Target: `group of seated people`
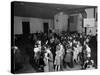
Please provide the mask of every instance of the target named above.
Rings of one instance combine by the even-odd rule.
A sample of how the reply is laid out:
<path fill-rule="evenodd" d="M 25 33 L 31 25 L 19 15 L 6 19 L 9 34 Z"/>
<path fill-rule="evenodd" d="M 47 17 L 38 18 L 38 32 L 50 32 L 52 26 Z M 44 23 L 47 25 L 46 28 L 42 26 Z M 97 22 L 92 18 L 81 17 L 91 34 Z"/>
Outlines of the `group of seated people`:
<path fill-rule="evenodd" d="M 65 68 L 73 68 L 78 65 L 80 66 L 80 69 L 90 69 L 97 68 L 93 65 L 95 64 L 94 61 L 91 56 L 92 51 L 90 45 L 90 41 L 92 38 L 93 37 L 89 35 L 85 35 L 78 33 L 63 32 L 59 34 L 57 34 L 52 32 L 48 34 L 46 33 L 37 33 L 32 36 L 33 37 L 28 37 L 28 39 L 32 39 L 29 41 L 32 43 L 32 47 L 31 49 L 30 47 L 31 51 L 29 55 L 30 61 L 31 59 L 30 63 L 34 69 L 36 66 L 37 71 L 41 72 L 45 72 L 62 71 L 67 69 Z M 17 49 L 18 51 L 19 46 L 17 45 L 12 47 L 15 49 L 15 53 L 14 51 L 15 54 Z"/>

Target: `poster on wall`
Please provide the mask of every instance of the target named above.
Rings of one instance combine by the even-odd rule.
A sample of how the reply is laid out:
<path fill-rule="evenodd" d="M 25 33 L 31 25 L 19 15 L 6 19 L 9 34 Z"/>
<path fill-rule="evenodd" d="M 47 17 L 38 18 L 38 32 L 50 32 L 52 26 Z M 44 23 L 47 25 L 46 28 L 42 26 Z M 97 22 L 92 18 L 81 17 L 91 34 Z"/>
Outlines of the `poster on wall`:
<path fill-rule="evenodd" d="M 85 19 L 84 20 L 84 27 L 94 27 L 95 25 L 95 19 L 93 18 L 87 18 Z"/>
<path fill-rule="evenodd" d="M 90 27 L 92 28 L 87 28 L 87 35 L 90 35 L 95 36 L 96 34 L 96 27 Z"/>

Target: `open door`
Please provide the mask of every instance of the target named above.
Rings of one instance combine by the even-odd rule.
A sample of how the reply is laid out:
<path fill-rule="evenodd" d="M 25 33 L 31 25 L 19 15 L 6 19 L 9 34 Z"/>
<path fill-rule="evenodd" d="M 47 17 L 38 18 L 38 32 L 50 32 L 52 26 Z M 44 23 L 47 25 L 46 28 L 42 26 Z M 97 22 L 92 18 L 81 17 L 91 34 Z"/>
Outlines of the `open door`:
<path fill-rule="evenodd" d="M 23 34 L 24 35 L 28 35 L 30 32 L 30 26 L 29 22 L 22 22 Z"/>
<path fill-rule="evenodd" d="M 48 23 L 43 23 L 44 33 L 47 33 L 48 35 L 48 30 L 49 28 Z"/>

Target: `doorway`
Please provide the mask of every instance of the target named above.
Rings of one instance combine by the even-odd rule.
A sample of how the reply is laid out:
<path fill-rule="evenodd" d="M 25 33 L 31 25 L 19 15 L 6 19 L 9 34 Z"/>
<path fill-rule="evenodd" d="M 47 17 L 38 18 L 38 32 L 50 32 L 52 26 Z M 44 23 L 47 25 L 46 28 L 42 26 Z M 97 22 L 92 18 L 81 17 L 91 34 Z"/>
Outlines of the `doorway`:
<path fill-rule="evenodd" d="M 24 35 L 28 35 L 30 32 L 30 23 L 28 22 L 22 22 L 23 34 Z"/>
<path fill-rule="evenodd" d="M 70 32 L 70 18 L 68 18 L 68 26 L 67 31 Z"/>
<path fill-rule="evenodd" d="M 43 23 L 44 34 L 45 33 L 49 34 L 48 33 L 48 29 L 49 29 L 48 23 Z"/>

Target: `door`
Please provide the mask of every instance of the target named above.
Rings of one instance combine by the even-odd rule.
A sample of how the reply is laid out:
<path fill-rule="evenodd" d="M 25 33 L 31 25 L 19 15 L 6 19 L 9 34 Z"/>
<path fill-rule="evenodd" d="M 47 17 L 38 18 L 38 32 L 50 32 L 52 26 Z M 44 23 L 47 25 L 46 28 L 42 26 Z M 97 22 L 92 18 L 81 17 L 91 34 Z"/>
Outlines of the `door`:
<path fill-rule="evenodd" d="M 67 30 L 69 33 L 70 29 L 70 18 L 68 18 L 68 26 Z"/>
<path fill-rule="evenodd" d="M 44 31 L 44 33 L 48 33 L 48 23 L 44 23 L 43 25 Z"/>
<path fill-rule="evenodd" d="M 22 22 L 23 34 L 24 35 L 26 35 L 30 33 L 30 26 L 29 22 Z"/>

